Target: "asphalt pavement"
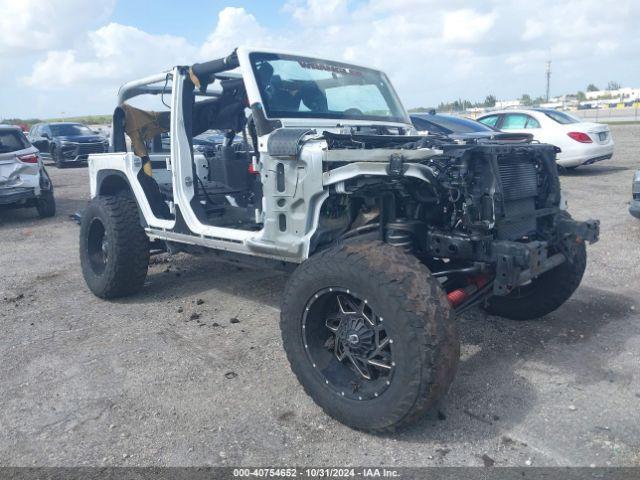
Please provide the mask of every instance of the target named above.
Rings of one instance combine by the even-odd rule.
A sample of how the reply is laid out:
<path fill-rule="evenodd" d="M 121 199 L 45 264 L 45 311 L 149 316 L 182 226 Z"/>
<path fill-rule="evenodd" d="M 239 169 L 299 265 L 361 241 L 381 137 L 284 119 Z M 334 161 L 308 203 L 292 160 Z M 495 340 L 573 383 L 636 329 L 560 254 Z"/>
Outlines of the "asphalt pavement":
<path fill-rule="evenodd" d="M 616 146 L 614 158 L 560 177 L 574 218 L 601 218 L 601 241 L 588 248 L 588 267 L 581 287 L 561 309 L 535 322 L 513 322 L 473 310 L 459 319 L 463 355 L 457 378 L 442 405 L 414 426 L 395 435 L 375 436 L 352 430 L 327 417 L 303 392 L 290 370 L 282 349 L 278 326 L 280 298 L 287 276 L 274 271 L 237 268 L 204 256 L 155 257 L 143 292 L 134 297 L 107 303 L 89 293 L 79 271 L 77 226 L 68 216 L 85 205 L 89 194 L 87 168 L 49 169 L 56 189 L 58 216 L 40 221 L 33 210 L 0 211 L 0 466 L 138 465 L 173 466 L 198 465 L 271 465 L 482 466 L 494 462 L 495 466 L 628 466 L 640 464 L 640 222 L 627 213 L 633 171 L 640 167 L 640 125 L 612 125 Z"/>

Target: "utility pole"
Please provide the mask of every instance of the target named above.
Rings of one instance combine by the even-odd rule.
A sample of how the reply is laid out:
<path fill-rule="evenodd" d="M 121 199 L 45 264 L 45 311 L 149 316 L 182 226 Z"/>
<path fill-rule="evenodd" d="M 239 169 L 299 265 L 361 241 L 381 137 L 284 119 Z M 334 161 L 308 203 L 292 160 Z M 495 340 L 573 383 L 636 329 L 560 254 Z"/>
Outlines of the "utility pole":
<path fill-rule="evenodd" d="M 549 102 L 550 92 L 550 87 L 551 67 L 551 60 L 547 61 L 546 76 L 546 101 Z"/>

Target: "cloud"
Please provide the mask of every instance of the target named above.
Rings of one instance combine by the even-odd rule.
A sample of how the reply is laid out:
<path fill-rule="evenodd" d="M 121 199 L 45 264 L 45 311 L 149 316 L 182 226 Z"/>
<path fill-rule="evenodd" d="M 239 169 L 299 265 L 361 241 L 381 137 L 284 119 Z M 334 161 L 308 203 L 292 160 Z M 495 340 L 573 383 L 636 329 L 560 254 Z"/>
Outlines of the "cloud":
<path fill-rule="evenodd" d="M 92 2 L 84 0 L 49 0 L 45 1 L 31 0 L 0 0 L 0 55 L 19 56 L 28 53 L 53 49 L 60 47 L 102 22 L 111 14 L 115 4 L 115 0 L 108 0 L 97 2 Z"/>
<path fill-rule="evenodd" d="M 582 83 L 604 83 L 611 78 L 628 85 L 640 79 L 640 65 L 637 53 L 640 43 L 636 24 L 640 14 L 640 3 L 636 0 L 617 0 L 616 8 L 603 8 L 601 0 L 539 0 L 535 2 L 511 2 L 456 0 L 288 0 L 277 10 L 284 24 L 279 28 L 268 27 L 246 8 L 226 7 L 218 12 L 217 21 L 204 41 L 199 43 L 180 36 L 150 34 L 133 26 L 105 22 L 114 0 L 108 0 L 105 7 L 77 0 L 55 0 L 39 3 L 51 18 L 61 19 L 63 27 L 51 28 L 28 12 L 22 17 L 33 0 L 1 0 L 0 30 L 12 32 L 10 41 L 3 32 L 0 48 L 30 48 L 37 56 L 20 71 L 34 91 L 73 91 L 76 97 L 92 95 L 96 87 L 105 92 L 111 88 L 114 94 L 122 82 L 163 70 L 171 66 L 220 57 L 240 45 L 257 46 L 346 60 L 378 67 L 385 70 L 408 106 L 435 105 L 440 101 L 458 98 L 481 99 L 490 92 L 503 99 L 527 92 L 535 96 L 544 92 L 544 70 L 547 59 L 553 60 L 552 92 L 568 92 L 584 87 Z M 54 3 L 66 11 L 64 16 L 51 7 Z M 78 98 L 78 109 L 90 100 Z M 73 31 L 73 38 L 64 29 Z M 64 5 L 75 5 L 77 10 Z"/>
<path fill-rule="evenodd" d="M 54 89 L 67 88 L 74 85 L 83 85 L 99 83 L 120 83 L 168 69 L 177 64 L 186 64 L 227 55 L 240 44 L 247 42 L 253 44 L 260 43 L 265 46 L 275 43 L 264 28 L 259 25 L 255 17 L 241 8 L 227 7 L 219 12 L 217 25 L 203 44 L 199 46 L 189 43 L 184 37 L 150 34 L 134 27 L 117 23 L 111 23 L 87 34 L 87 41 L 83 42 L 74 49 L 49 51 L 44 58 L 36 62 L 30 75 L 25 78 L 26 84 L 42 89 Z"/>
<path fill-rule="evenodd" d="M 218 21 L 215 28 L 200 49 L 199 56 L 203 59 L 217 58 L 228 55 L 234 48 L 240 45 L 258 45 L 264 47 L 272 46 L 275 42 L 274 38 L 265 28 L 261 26 L 253 15 L 247 12 L 244 8 L 227 7 L 219 12 Z"/>
<path fill-rule="evenodd" d="M 463 9 L 450 12 L 444 14 L 442 37 L 445 43 L 477 43 L 483 41 L 485 34 L 491 29 L 495 22 L 496 18 L 496 14 L 492 12 L 487 14 L 480 14 L 479 12 L 469 9 Z"/>
<path fill-rule="evenodd" d="M 46 57 L 35 64 L 32 72 L 26 79 L 26 84 L 43 89 L 54 89 L 76 85 L 122 82 L 167 69 L 174 64 L 182 63 L 187 59 L 196 57 L 197 49 L 188 43 L 184 38 L 167 35 L 153 35 L 133 27 L 115 23 L 111 23 L 88 34 L 88 42 L 83 44 L 82 48 L 60 51 L 55 50 L 47 53 Z"/>
<path fill-rule="evenodd" d="M 546 27 L 547 23 L 539 20 L 529 19 L 525 19 L 525 28 L 521 38 L 526 41 L 535 40 L 544 36 L 546 31 L 545 25 Z"/>
<path fill-rule="evenodd" d="M 318 26 L 342 22 L 348 19 L 348 0 L 291 0 L 285 4 L 283 11 L 290 13 L 295 20 L 302 25 L 307 26 Z"/>

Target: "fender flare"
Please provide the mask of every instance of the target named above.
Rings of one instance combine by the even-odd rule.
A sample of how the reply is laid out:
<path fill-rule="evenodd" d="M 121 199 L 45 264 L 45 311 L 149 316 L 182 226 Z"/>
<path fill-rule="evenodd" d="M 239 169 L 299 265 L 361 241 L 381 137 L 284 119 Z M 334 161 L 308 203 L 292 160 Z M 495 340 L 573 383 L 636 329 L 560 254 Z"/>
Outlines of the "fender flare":
<path fill-rule="evenodd" d="M 129 180 L 124 172 L 114 169 L 102 169 L 97 172 L 96 179 L 96 195 L 112 194 L 123 189 L 123 187 L 132 191 L 132 190 Z"/>
<path fill-rule="evenodd" d="M 125 173 L 119 170 L 111 169 L 98 170 L 96 177 L 96 195 L 112 195 L 123 190 L 128 190 L 135 199 L 129 180 Z M 144 228 L 149 227 L 136 198 L 136 203 L 140 220 L 140 223 Z"/>

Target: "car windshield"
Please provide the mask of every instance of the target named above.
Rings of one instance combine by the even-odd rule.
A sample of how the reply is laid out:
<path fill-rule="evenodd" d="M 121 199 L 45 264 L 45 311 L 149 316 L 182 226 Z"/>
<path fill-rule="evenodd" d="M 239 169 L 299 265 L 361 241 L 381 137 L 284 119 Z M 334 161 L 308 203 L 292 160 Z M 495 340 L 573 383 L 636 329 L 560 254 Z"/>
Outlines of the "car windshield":
<path fill-rule="evenodd" d="M 432 115 L 423 117 L 426 120 L 454 133 L 466 133 L 489 132 L 496 131 L 492 128 L 477 121 L 461 117 L 457 117 L 440 115 Z"/>
<path fill-rule="evenodd" d="M 53 136 L 74 136 L 91 135 L 95 135 L 93 131 L 87 127 L 81 124 L 60 124 L 56 125 L 49 125 Z"/>
<path fill-rule="evenodd" d="M 404 123 L 410 123 L 405 111 L 385 75 L 378 71 L 324 60 L 286 55 L 259 53 L 253 52 L 250 56 L 252 67 L 256 78 L 267 116 L 271 118 L 322 118 L 385 121 Z"/>
<path fill-rule="evenodd" d="M 9 153 L 25 149 L 29 147 L 30 145 L 25 136 L 21 132 L 11 129 L 13 130 L 8 130 L 0 131 L 0 153 Z"/>
<path fill-rule="evenodd" d="M 548 117 L 561 124 L 567 124 L 580 123 L 581 120 L 569 114 L 562 112 L 554 110 L 542 110 Z"/>

